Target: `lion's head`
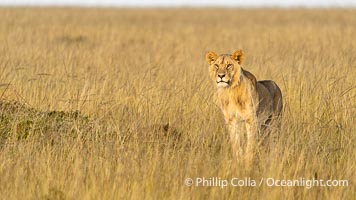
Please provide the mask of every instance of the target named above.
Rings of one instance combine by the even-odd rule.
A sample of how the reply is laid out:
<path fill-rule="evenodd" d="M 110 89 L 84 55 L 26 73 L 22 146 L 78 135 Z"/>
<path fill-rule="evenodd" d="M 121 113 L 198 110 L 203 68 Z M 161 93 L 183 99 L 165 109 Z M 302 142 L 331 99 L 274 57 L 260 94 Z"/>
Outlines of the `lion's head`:
<path fill-rule="evenodd" d="M 244 57 L 243 51 L 241 50 L 237 50 L 231 55 L 227 54 L 223 54 L 219 56 L 216 53 L 212 52 L 208 52 L 206 55 L 206 59 L 210 66 L 209 67 L 209 72 L 212 79 L 217 85 L 218 88 L 224 88 L 238 85 L 240 79 L 241 69 L 241 65 L 243 61 Z"/>

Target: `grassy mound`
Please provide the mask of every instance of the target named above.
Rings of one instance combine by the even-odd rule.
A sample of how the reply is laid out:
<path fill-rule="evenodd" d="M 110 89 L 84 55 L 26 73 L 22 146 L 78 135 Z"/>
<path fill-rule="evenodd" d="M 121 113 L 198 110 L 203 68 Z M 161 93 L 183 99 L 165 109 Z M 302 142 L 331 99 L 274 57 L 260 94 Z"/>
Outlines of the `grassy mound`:
<path fill-rule="evenodd" d="M 93 128 L 92 124 L 88 116 L 81 115 L 78 111 L 73 112 L 55 111 L 40 111 L 18 102 L 0 102 L 0 137 L 2 141 L 9 139 L 15 139 L 19 140 L 28 138 L 30 136 L 35 134 L 51 139 L 61 136 L 70 137 L 76 137 L 77 130 L 89 130 Z"/>
<path fill-rule="evenodd" d="M 35 136 L 53 143 L 56 139 L 59 140 L 65 138 L 76 138 L 84 133 L 91 138 L 96 133 L 101 132 L 100 136 L 115 134 L 125 140 L 138 140 L 144 143 L 156 143 L 165 144 L 171 142 L 176 144 L 181 137 L 181 132 L 177 129 L 168 123 L 162 124 L 155 124 L 146 126 L 142 125 L 132 128 L 122 127 L 118 130 L 108 127 L 104 121 L 90 119 L 89 117 L 82 114 L 78 111 L 69 112 L 61 111 L 43 111 L 37 110 L 25 104 L 13 101 L 11 102 L 2 101 L 0 104 L 0 144 L 3 144 L 7 139 L 12 140 L 22 140 L 32 136 Z"/>

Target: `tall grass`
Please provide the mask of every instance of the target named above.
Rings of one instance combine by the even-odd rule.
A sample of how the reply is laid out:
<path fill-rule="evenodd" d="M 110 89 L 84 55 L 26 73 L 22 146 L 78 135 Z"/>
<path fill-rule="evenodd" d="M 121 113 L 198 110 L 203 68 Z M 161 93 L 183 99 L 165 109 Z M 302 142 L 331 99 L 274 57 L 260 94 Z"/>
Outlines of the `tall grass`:
<path fill-rule="evenodd" d="M 201 199 L 210 198 L 227 199 L 231 198 L 296 199 L 352 199 L 356 197 L 355 109 L 356 39 L 356 10 L 253 9 L 85 9 L 63 8 L 0 8 L 0 93 L 1 97 L 0 150 L 0 197 L 4 199 L 143 199 Z M 221 53 L 230 53 L 239 48 L 244 49 L 246 55 L 245 68 L 259 79 L 273 79 L 281 88 L 285 102 L 281 134 L 269 153 L 262 151 L 254 168 L 246 168 L 243 162 L 234 162 L 222 114 L 214 99 L 215 85 L 208 79 L 208 68 L 204 56 L 206 51 L 211 50 Z M 265 185 L 253 187 L 219 187 L 187 186 L 183 183 L 187 177 L 194 179 L 198 177 L 229 179 L 235 177 L 257 179 L 272 177 L 278 179 L 345 179 L 349 181 L 349 187 L 269 187 Z"/>

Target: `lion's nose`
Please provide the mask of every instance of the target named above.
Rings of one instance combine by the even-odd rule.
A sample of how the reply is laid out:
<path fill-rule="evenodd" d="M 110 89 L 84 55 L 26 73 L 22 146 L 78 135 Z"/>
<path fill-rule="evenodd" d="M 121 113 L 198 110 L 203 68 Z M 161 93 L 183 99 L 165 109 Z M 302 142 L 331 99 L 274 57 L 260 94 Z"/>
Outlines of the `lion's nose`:
<path fill-rule="evenodd" d="M 222 79 L 224 76 L 225 78 L 225 74 L 218 74 L 218 77 Z"/>

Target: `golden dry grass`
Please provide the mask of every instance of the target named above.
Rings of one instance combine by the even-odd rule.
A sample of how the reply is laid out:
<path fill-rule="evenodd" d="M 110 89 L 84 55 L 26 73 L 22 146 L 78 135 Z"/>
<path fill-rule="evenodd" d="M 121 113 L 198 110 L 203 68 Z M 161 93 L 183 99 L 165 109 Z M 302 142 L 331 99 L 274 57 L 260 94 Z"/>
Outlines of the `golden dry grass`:
<path fill-rule="evenodd" d="M 1 104 L 0 145 L 0 198 L 5 199 L 198 199 L 214 198 L 219 199 L 245 198 L 280 199 L 354 199 L 356 195 L 355 107 L 356 41 L 356 10 L 289 10 L 267 9 L 244 10 L 234 9 L 140 9 L 132 10 L 126 9 L 0 8 L 0 93 L 2 102 L 11 102 Z M 206 51 L 211 50 L 221 53 L 228 53 L 238 48 L 244 49 L 246 55 L 245 68 L 261 79 L 273 79 L 280 85 L 284 96 L 285 108 L 280 138 L 268 154 L 261 152 L 257 165 L 252 169 L 247 169 L 243 163 L 234 163 L 221 112 L 213 97 L 215 87 L 209 79 L 207 66 L 204 57 Z M 218 177 L 222 179 L 250 177 L 257 180 L 270 177 L 284 179 L 314 178 L 323 179 L 345 179 L 349 181 L 349 187 L 268 187 L 264 185 L 260 187 L 190 187 L 183 185 L 186 177 Z M 78 110 L 82 115 L 74 117 L 70 114 Z"/>

